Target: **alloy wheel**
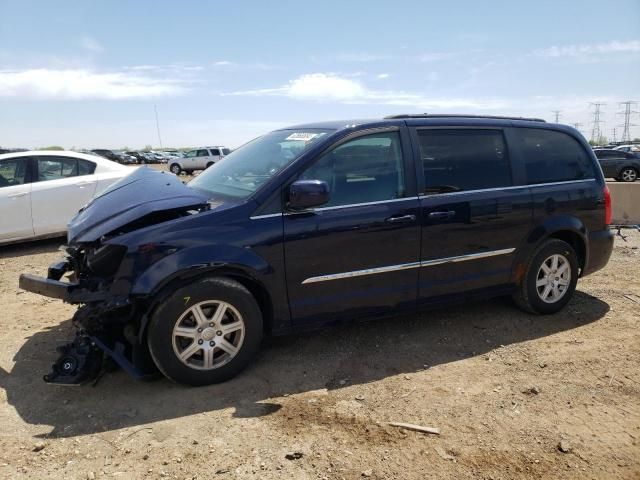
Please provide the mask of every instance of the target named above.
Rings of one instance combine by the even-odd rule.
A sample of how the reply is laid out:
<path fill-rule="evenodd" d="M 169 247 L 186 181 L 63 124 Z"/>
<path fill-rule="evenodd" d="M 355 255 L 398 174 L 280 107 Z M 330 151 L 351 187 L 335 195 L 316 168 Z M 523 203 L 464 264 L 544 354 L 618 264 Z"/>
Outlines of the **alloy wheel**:
<path fill-rule="evenodd" d="M 624 169 L 621 173 L 621 177 L 623 181 L 628 182 L 632 182 L 636 181 L 637 177 L 637 172 L 632 168 L 626 168 L 628 169 Z"/>
<path fill-rule="evenodd" d="M 215 369 L 231 361 L 239 352 L 244 341 L 245 331 L 244 321 L 238 310 L 228 303 L 217 300 L 207 300 L 196 304 L 184 311 L 175 324 L 172 334 L 172 342 L 175 355 L 181 362 L 191 368 L 199 370 L 210 370 Z"/>
<path fill-rule="evenodd" d="M 537 274 L 536 281 L 536 290 L 540 299 L 546 303 L 554 303 L 558 301 L 565 295 L 569 288 L 571 281 L 571 266 L 568 259 L 564 255 L 558 254 L 554 254 L 547 258 L 541 265 Z"/>

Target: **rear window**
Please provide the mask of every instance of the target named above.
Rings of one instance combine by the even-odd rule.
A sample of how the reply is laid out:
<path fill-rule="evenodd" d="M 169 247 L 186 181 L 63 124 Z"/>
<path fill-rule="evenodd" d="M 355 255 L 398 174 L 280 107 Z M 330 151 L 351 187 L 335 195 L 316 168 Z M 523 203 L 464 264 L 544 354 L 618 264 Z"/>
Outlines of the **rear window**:
<path fill-rule="evenodd" d="M 512 131 L 515 142 L 515 146 L 521 153 L 525 164 L 528 184 L 550 183 L 555 182 L 588 179 L 594 178 L 594 168 L 589 156 L 581 144 L 574 138 L 562 132 L 552 130 L 529 128 L 517 128 Z"/>

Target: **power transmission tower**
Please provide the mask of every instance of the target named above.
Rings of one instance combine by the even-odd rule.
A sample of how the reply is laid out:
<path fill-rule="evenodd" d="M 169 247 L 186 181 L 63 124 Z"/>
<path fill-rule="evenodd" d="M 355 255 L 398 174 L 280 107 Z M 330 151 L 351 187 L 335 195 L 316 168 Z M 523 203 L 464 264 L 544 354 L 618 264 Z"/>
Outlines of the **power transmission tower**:
<path fill-rule="evenodd" d="M 561 111 L 559 110 L 555 110 L 551 112 L 555 115 L 555 123 L 559 123 L 559 119 L 561 115 Z"/>
<path fill-rule="evenodd" d="M 581 126 L 582 128 L 583 123 L 579 122 L 575 122 L 577 123 L 573 123 L 572 125 L 575 129 L 580 130 Z"/>
<path fill-rule="evenodd" d="M 617 131 L 615 127 L 612 130 L 612 136 L 613 138 L 611 143 L 615 143 L 614 144 L 617 142 L 616 131 Z"/>
<path fill-rule="evenodd" d="M 592 124 L 591 141 L 598 143 L 602 135 L 601 132 L 601 125 L 603 122 L 600 118 L 601 113 L 601 108 L 607 104 L 598 102 L 594 103 L 593 102 L 589 104 L 594 107 L 594 114 Z"/>
<path fill-rule="evenodd" d="M 158 139 L 160 147 L 161 150 L 162 148 L 162 142 L 161 138 L 160 131 L 158 116 L 157 108 L 155 104 L 154 103 L 154 108 L 156 124 Z"/>
<path fill-rule="evenodd" d="M 622 112 L 618 112 L 619 115 L 624 115 L 624 124 L 619 126 L 623 126 L 623 131 L 621 139 L 622 142 L 631 142 L 630 127 L 636 125 L 631 123 L 631 115 L 634 113 L 640 113 L 637 111 L 631 108 L 639 103 L 636 101 L 625 101 L 618 104 L 624 108 Z"/>

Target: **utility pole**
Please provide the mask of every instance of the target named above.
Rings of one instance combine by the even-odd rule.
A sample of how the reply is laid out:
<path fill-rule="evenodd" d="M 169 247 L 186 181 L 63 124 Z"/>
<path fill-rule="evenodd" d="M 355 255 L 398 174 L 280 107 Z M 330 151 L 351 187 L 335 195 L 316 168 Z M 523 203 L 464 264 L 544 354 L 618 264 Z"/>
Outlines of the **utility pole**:
<path fill-rule="evenodd" d="M 599 142 L 602 135 L 600 126 L 603 122 L 600 118 L 601 113 L 601 108 L 607 104 L 598 102 L 594 103 L 593 102 L 589 104 L 594 107 L 594 111 L 593 115 L 591 137 L 591 141 L 595 143 Z"/>
<path fill-rule="evenodd" d="M 555 110 L 551 112 L 554 113 L 555 117 L 555 122 L 556 124 L 559 123 L 559 120 L 561 112 L 560 110 Z"/>
<path fill-rule="evenodd" d="M 160 148 L 161 150 L 162 148 L 162 142 L 160 132 L 158 116 L 157 108 L 155 104 L 154 103 L 155 118 L 156 122 L 157 132 Z"/>
<path fill-rule="evenodd" d="M 577 123 L 573 123 L 572 125 L 576 130 L 580 130 L 581 126 L 582 128 L 583 123 L 579 122 L 575 122 Z"/>
<path fill-rule="evenodd" d="M 636 111 L 631 108 L 639 103 L 636 101 L 625 101 L 618 104 L 623 107 L 623 111 L 617 113 L 620 115 L 624 115 L 624 124 L 619 126 L 623 126 L 623 131 L 621 139 L 622 142 L 631 142 L 630 127 L 636 125 L 631 123 L 631 114 L 640 112 Z"/>

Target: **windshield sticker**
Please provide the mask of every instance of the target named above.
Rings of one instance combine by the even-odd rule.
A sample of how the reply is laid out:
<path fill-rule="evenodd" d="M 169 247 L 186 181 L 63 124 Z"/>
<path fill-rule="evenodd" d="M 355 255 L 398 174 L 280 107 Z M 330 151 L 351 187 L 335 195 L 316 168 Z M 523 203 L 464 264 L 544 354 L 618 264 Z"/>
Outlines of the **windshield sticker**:
<path fill-rule="evenodd" d="M 288 136 L 285 140 L 290 141 L 302 141 L 306 143 L 311 141 L 325 134 L 324 132 L 320 133 L 302 132 L 295 132 Z"/>

